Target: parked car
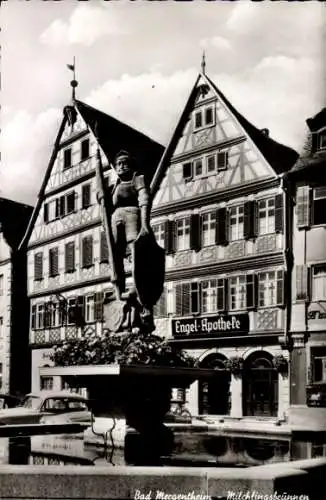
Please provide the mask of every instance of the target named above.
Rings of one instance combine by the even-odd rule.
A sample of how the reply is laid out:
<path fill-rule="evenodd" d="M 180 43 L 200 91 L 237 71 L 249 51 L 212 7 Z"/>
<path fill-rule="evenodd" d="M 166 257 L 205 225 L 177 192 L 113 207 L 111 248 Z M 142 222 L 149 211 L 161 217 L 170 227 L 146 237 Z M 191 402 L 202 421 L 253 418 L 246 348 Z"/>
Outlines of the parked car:
<path fill-rule="evenodd" d="M 21 399 L 15 396 L 8 394 L 4 394 L 0 393 L 0 410 L 3 409 L 12 408 L 17 406 L 21 404 Z"/>
<path fill-rule="evenodd" d="M 0 410 L 0 425 L 13 424 L 59 423 L 91 423 L 91 412 L 89 408 L 89 402 L 87 398 L 79 395 L 64 391 L 59 392 L 51 391 L 41 391 L 38 393 L 31 393 L 25 396 L 20 405 L 16 407 Z"/>

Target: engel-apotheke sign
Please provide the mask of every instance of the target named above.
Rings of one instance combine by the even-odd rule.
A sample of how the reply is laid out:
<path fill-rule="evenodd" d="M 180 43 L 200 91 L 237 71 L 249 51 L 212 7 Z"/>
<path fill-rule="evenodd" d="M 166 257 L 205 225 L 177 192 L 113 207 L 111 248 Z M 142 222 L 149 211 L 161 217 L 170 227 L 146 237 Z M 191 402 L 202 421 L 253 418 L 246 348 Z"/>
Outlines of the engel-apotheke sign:
<path fill-rule="evenodd" d="M 241 314 L 237 315 L 221 315 L 190 318 L 172 319 L 172 335 L 175 337 L 193 337 L 214 336 L 224 334 L 246 334 L 249 330 L 249 314 Z"/>

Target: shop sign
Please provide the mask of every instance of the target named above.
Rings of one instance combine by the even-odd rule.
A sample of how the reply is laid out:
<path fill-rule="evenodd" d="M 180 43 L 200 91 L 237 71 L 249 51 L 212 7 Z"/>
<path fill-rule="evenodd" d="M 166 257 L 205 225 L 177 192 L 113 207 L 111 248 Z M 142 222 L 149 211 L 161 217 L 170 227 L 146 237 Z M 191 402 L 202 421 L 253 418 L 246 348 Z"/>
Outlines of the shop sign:
<path fill-rule="evenodd" d="M 204 336 L 208 336 L 212 337 L 220 335 L 240 335 L 247 334 L 249 330 L 249 314 L 241 314 L 237 315 L 222 315 L 188 318 L 172 319 L 172 335 L 177 338 L 184 338 L 188 337 L 195 338 L 199 338 Z"/>

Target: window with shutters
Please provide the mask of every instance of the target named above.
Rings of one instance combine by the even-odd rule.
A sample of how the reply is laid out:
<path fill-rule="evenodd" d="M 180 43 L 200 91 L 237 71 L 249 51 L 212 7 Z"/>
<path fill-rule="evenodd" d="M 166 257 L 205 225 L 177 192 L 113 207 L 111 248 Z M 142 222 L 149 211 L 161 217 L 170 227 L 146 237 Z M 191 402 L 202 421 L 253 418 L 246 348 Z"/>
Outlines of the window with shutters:
<path fill-rule="evenodd" d="M 92 236 L 87 236 L 82 239 L 82 267 L 87 268 L 85 267 L 89 267 L 93 265 L 93 240 Z"/>
<path fill-rule="evenodd" d="M 210 279 L 201 282 L 201 311 L 204 315 L 204 313 L 213 313 L 217 311 L 218 284 L 218 279 Z"/>
<path fill-rule="evenodd" d="M 283 280 L 283 271 L 266 271 L 268 272 L 259 273 L 259 277 L 258 290 L 259 297 L 258 301 L 259 307 L 265 307 L 278 306 L 283 305 L 283 289 L 284 285 Z"/>
<path fill-rule="evenodd" d="M 245 310 L 247 305 L 246 300 L 247 280 L 245 275 L 241 276 L 233 277 L 229 278 L 229 308 L 231 311 L 238 310 Z"/>
<path fill-rule="evenodd" d="M 244 235 L 244 209 L 243 205 L 239 205 L 241 206 L 231 207 L 229 210 L 229 240 L 234 241 L 243 239 Z"/>
<path fill-rule="evenodd" d="M 71 298 L 67 299 L 67 305 L 66 303 L 67 309 L 67 324 L 70 325 L 75 324 L 76 318 L 76 313 L 77 299 L 75 298 Z"/>
<path fill-rule="evenodd" d="M 215 124 L 215 109 L 213 105 L 209 105 L 195 111 L 194 116 L 194 130 L 198 129 L 211 126 Z"/>
<path fill-rule="evenodd" d="M 87 184 L 82 185 L 82 209 L 84 209 L 88 208 L 91 204 L 91 184 L 89 183 Z"/>
<path fill-rule="evenodd" d="M 214 210 L 213 212 L 209 212 L 202 214 L 201 228 L 202 246 L 208 246 L 215 245 L 216 223 L 216 213 Z"/>
<path fill-rule="evenodd" d="M 32 305 L 31 312 L 31 329 L 34 330 L 36 329 L 37 320 L 36 315 L 36 305 Z"/>
<path fill-rule="evenodd" d="M 36 305 L 36 324 L 35 329 L 43 329 L 45 326 L 45 311 L 44 304 L 42 303 Z"/>
<path fill-rule="evenodd" d="M 89 139 L 84 139 L 81 143 L 81 162 L 89 157 Z"/>
<path fill-rule="evenodd" d="M 326 300 L 326 263 L 321 265 L 316 265 L 312 267 L 312 301 Z"/>
<path fill-rule="evenodd" d="M 59 273 L 59 252 L 58 247 L 54 247 L 56 248 L 51 248 L 49 251 L 49 275 L 50 277 L 54 277 L 58 275 Z"/>
<path fill-rule="evenodd" d="M 109 259 L 108 250 L 108 246 L 107 239 L 106 235 L 104 231 L 101 231 L 100 244 L 100 262 L 103 263 L 108 263 Z"/>
<path fill-rule="evenodd" d="M 69 242 L 65 244 L 65 271 L 66 273 L 70 273 L 75 271 L 75 243 L 73 242 Z"/>
<path fill-rule="evenodd" d="M 161 223 L 153 224 L 152 228 L 157 242 L 163 249 L 165 246 L 165 234 L 166 226 L 164 222 Z"/>
<path fill-rule="evenodd" d="M 218 172 L 222 171 L 227 170 L 228 166 L 228 151 L 219 151 L 217 155 L 217 168 Z"/>
<path fill-rule="evenodd" d="M 211 174 L 216 172 L 217 168 L 217 158 L 216 154 L 211 154 L 206 157 L 206 164 L 207 174 Z"/>
<path fill-rule="evenodd" d="M 166 317 L 167 315 L 167 291 L 165 287 L 160 298 L 154 307 L 154 317 L 159 318 Z"/>
<path fill-rule="evenodd" d="M 180 219 L 175 222 L 176 226 L 176 250 L 181 251 L 190 249 L 190 217 L 185 217 L 187 218 Z"/>
<path fill-rule="evenodd" d="M 307 186 L 301 186 L 297 188 L 296 199 L 296 205 L 295 207 L 297 219 L 297 225 L 300 229 L 300 227 L 308 227 L 310 224 L 310 186 L 306 185 Z"/>
<path fill-rule="evenodd" d="M 296 300 L 298 301 L 303 300 L 305 301 L 309 299 L 309 278 L 308 267 L 305 265 L 297 265 L 296 268 Z"/>
<path fill-rule="evenodd" d="M 89 323 L 90 322 L 94 322 L 95 318 L 94 309 L 94 294 L 89 294 L 91 295 L 87 295 L 85 299 L 85 321 Z"/>
<path fill-rule="evenodd" d="M 63 153 L 64 159 L 64 164 L 63 168 L 66 169 L 72 166 L 72 152 L 71 148 L 66 148 Z"/>
<path fill-rule="evenodd" d="M 326 224 L 326 186 L 321 186 L 313 189 L 313 225 L 322 225 Z"/>
<path fill-rule="evenodd" d="M 258 201 L 258 229 L 259 235 L 263 235 L 268 234 L 275 233 L 275 197 L 262 200 Z"/>
<path fill-rule="evenodd" d="M 39 252 L 34 255 L 34 279 L 35 281 L 42 280 L 43 278 L 43 253 L 41 252 Z"/>
<path fill-rule="evenodd" d="M 175 310 L 177 316 L 187 316 L 185 315 L 195 314 L 200 312 L 200 284 L 197 282 L 184 282 L 182 283 L 177 283 L 175 287 Z"/>

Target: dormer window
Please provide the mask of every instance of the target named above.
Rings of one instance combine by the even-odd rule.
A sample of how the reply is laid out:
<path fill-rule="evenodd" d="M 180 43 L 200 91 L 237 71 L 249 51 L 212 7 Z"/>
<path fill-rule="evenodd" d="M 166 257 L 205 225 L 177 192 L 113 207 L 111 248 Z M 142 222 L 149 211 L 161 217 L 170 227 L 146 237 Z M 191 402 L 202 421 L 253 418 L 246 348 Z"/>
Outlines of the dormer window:
<path fill-rule="evenodd" d="M 214 106 L 212 105 L 207 105 L 195 111 L 194 116 L 194 129 L 196 130 L 214 125 L 215 121 Z"/>
<path fill-rule="evenodd" d="M 318 133 L 318 149 L 326 149 L 326 128 L 322 130 Z"/>
<path fill-rule="evenodd" d="M 81 162 L 89 157 L 89 139 L 86 139 L 81 142 Z"/>
<path fill-rule="evenodd" d="M 66 169 L 70 167 L 71 167 L 72 161 L 72 153 L 71 148 L 69 148 L 64 150 L 64 164 L 63 168 Z"/>

